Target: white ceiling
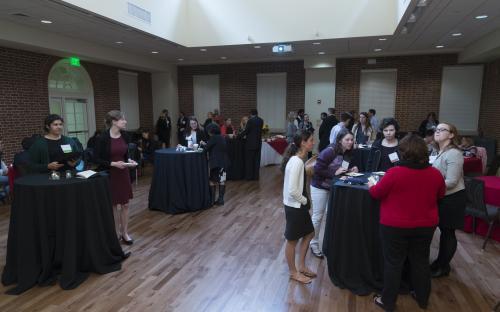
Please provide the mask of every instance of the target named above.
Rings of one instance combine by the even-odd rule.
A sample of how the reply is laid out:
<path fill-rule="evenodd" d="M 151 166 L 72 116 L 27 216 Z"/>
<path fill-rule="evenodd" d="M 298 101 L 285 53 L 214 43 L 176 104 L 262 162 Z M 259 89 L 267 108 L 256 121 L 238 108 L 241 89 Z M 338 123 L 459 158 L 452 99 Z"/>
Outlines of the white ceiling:
<path fill-rule="evenodd" d="M 313 41 L 292 42 L 294 52 L 283 56 L 274 55 L 271 51 L 273 43 L 260 44 L 261 48 L 257 49 L 252 45 L 245 45 L 206 47 L 207 52 L 201 52 L 199 48 L 187 48 L 107 19 L 69 6 L 54 0 L 1 0 L 0 13 L 0 21 L 6 21 L 55 33 L 134 54 L 140 57 L 154 58 L 161 61 L 183 64 L 230 62 L 247 62 L 266 60 L 295 60 L 317 55 L 320 51 L 336 58 L 434 53 L 453 53 L 460 52 L 482 37 L 500 28 L 500 0 L 433 0 L 408 34 L 400 34 L 402 23 L 393 35 L 384 37 L 387 41 L 380 41 L 378 37 L 351 38 L 327 40 L 317 40 L 321 45 L 312 45 Z M 487 13 L 488 19 L 478 20 L 473 17 Z M 43 24 L 39 22 L 43 19 L 52 20 L 53 24 Z M 13 16 L 12 13 L 23 13 L 29 17 Z M 462 32 L 461 37 L 452 37 L 451 33 Z M 413 0 L 409 10 L 413 10 L 417 0 Z M 445 45 L 442 49 L 435 48 L 436 45 Z M 119 46 L 115 41 L 125 42 Z M 377 48 L 383 49 L 379 52 L 373 52 Z M 150 53 L 157 50 L 159 54 Z M 178 57 L 185 61 L 177 61 Z M 221 60 L 224 55 L 227 59 Z"/>

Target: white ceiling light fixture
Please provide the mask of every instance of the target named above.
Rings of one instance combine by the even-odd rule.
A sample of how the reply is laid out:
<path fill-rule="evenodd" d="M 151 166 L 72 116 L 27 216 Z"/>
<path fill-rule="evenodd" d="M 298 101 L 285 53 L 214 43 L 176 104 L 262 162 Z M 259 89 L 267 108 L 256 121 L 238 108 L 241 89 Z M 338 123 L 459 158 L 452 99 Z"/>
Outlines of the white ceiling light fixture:
<path fill-rule="evenodd" d="M 180 61 L 184 61 L 184 59 L 183 58 L 179 58 L 176 60 Z"/>
<path fill-rule="evenodd" d="M 321 45 L 321 42 L 314 42 L 311 44 L 316 45 Z"/>
<path fill-rule="evenodd" d="M 409 18 L 408 17 L 407 23 L 415 23 L 417 21 L 417 17 L 416 14 L 412 13 Z"/>
<path fill-rule="evenodd" d="M 444 48 L 444 45 L 436 45 L 435 47 L 439 49 Z"/>
<path fill-rule="evenodd" d="M 114 42 L 117 44 L 122 44 L 125 42 L 119 41 Z"/>
<path fill-rule="evenodd" d="M 383 50 L 380 48 L 376 48 L 375 47 L 374 52 L 379 52 Z"/>
<path fill-rule="evenodd" d="M 151 51 L 152 54 L 158 54 L 160 52 L 156 51 Z"/>
<path fill-rule="evenodd" d="M 257 45 L 253 47 L 256 49 L 260 49 L 262 47 L 258 45 Z"/>
<path fill-rule="evenodd" d="M 322 51 L 317 53 L 320 55 L 324 55 L 326 53 Z"/>
<path fill-rule="evenodd" d="M 483 19 L 489 18 L 488 17 L 488 15 L 479 15 L 474 18 L 476 19 L 480 19 L 478 20 Z"/>
<path fill-rule="evenodd" d="M 227 57 L 223 56 L 222 56 L 219 58 L 223 60 L 227 59 Z"/>
<path fill-rule="evenodd" d="M 386 38 L 378 38 L 379 41 L 385 41 L 388 39 Z"/>
<path fill-rule="evenodd" d="M 417 4 L 417 7 L 425 7 L 429 5 L 431 1 L 432 0 L 419 0 Z"/>
<path fill-rule="evenodd" d="M 41 23 L 46 24 L 52 24 L 53 22 L 49 20 L 41 20 Z"/>
<path fill-rule="evenodd" d="M 452 35 L 453 37 L 457 37 L 462 36 L 462 33 L 458 32 L 459 33 L 453 33 Z"/>
<path fill-rule="evenodd" d="M 201 52 L 205 52 L 208 50 L 205 48 L 201 48 L 200 50 Z"/>
<path fill-rule="evenodd" d="M 408 27 L 405 26 L 402 28 L 400 33 L 403 35 L 408 34 Z"/>

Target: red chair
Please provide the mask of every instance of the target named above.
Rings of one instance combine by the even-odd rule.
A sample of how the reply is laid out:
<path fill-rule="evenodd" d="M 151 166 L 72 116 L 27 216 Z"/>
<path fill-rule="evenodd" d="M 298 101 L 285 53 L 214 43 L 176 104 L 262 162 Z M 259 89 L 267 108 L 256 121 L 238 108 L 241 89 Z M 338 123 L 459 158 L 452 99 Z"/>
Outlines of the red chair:
<path fill-rule="evenodd" d="M 9 180 L 9 192 L 11 195 L 11 196 L 13 195 L 14 183 L 15 180 L 18 176 L 18 174 L 16 170 L 12 164 L 11 163 L 8 167 L 8 171 L 7 175 Z"/>

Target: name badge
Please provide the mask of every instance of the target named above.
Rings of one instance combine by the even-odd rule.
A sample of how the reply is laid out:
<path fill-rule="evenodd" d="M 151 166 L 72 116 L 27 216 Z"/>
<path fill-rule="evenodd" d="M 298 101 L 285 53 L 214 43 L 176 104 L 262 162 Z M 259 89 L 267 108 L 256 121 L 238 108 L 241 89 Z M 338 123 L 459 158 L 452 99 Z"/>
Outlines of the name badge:
<path fill-rule="evenodd" d="M 342 168 L 346 170 L 348 170 L 349 166 L 350 163 L 344 160 L 341 165 L 341 169 Z"/>
<path fill-rule="evenodd" d="M 62 148 L 63 153 L 71 153 L 72 151 L 71 145 L 67 144 L 63 144 L 65 145 L 61 145 L 61 150 Z"/>
<path fill-rule="evenodd" d="M 399 158 L 397 153 L 395 152 L 393 153 L 392 153 L 388 155 L 391 162 L 393 163 L 399 161 Z"/>
<path fill-rule="evenodd" d="M 433 155 L 435 156 L 429 156 L 429 163 L 432 164 L 434 163 L 437 158 L 437 155 Z"/>

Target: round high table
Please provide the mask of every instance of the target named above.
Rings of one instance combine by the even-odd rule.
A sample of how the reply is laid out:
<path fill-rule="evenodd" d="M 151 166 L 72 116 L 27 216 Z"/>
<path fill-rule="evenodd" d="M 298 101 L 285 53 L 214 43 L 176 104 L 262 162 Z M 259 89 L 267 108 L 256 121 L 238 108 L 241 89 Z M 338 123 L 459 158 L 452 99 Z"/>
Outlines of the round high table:
<path fill-rule="evenodd" d="M 149 194 L 149 209 L 162 211 L 166 213 L 173 214 L 192 212 L 209 208 L 210 198 L 207 158 L 205 152 L 179 152 L 174 148 L 167 148 L 155 151 L 155 163 L 153 176 Z"/>
<path fill-rule="evenodd" d="M 335 285 L 341 288 L 345 288 L 358 295 L 367 295 L 373 292 L 380 291 L 383 287 L 383 256 L 381 242 L 379 234 L 379 202 L 372 199 L 366 185 L 350 185 L 338 180 L 333 184 L 330 196 L 323 242 L 323 252 L 327 260 L 328 270 L 330 278 Z"/>
<path fill-rule="evenodd" d="M 106 175 L 87 179 L 75 179 L 49 180 L 49 174 L 22 177 L 16 180 L 14 190 L 14 200 L 12 204 L 7 246 L 6 264 L 2 274 L 2 283 L 7 286 L 17 284 L 17 286 L 8 290 L 7 294 L 19 294 L 36 285 L 50 285 L 58 279 L 62 289 L 74 289 L 88 277 L 91 271 L 102 274 L 120 270 L 122 261 L 125 257 L 117 237 L 115 230 L 108 178 Z"/>

